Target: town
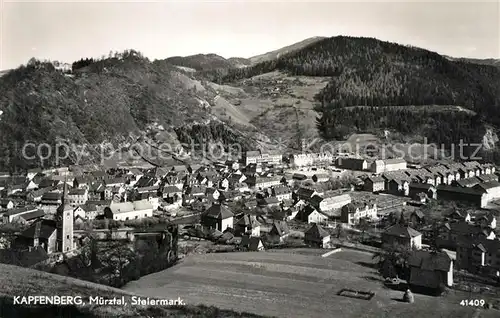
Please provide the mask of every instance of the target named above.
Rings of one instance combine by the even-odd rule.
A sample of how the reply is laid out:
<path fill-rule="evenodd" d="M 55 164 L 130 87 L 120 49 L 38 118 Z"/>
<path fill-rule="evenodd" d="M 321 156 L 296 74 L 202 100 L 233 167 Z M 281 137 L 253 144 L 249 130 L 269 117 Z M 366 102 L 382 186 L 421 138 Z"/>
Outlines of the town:
<path fill-rule="evenodd" d="M 1 262 L 46 270 L 121 287 L 132 279 L 173 266 L 191 253 L 232 252 L 255 252 L 284 248 L 311 248 L 334 252 L 342 248 L 367 251 L 379 258 L 378 268 L 387 285 L 395 287 L 405 285 L 405 299 L 413 299 L 410 291 L 420 291 L 440 295 L 449 288 L 473 288 L 460 282 L 473 277 L 478 282 L 476 289 L 500 282 L 500 238 L 496 233 L 500 192 L 499 173 L 493 164 L 470 161 L 423 166 L 398 159 L 368 160 L 354 155 L 323 153 L 284 154 L 257 150 L 244 152 L 239 160 L 218 161 L 208 165 L 180 163 L 147 169 L 124 167 L 97 170 L 74 166 L 44 170 L 35 169 L 19 175 L 0 174 Z M 151 250 L 163 257 L 161 266 L 135 269 L 135 274 L 130 274 L 131 262 L 122 247 L 133 245 L 132 251 L 139 252 L 138 242 L 155 242 L 155 248 L 141 254 L 145 258 Z M 91 271 L 94 276 L 83 276 Z M 99 267 L 111 269 L 98 271 Z"/>

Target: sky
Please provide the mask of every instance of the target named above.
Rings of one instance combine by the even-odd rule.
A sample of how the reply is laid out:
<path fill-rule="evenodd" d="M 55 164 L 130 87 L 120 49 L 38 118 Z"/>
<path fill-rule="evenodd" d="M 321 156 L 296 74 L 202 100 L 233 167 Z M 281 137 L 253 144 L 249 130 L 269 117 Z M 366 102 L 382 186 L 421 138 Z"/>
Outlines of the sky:
<path fill-rule="evenodd" d="M 490 2 L 440 1 L 375 1 L 353 2 L 327 1 L 261 1 L 253 0 L 213 1 L 193 0 L 175 1 L 171 0 L 142 2 L 138 1 L 44 1 L 0 0 L 1 20 L 0 39 L 0 70 L 16 67 L 27 62 L 31 57 L 61 61 L 70 63 L 83 57 L 99 57 L 113 51 L 136 49 L 151 59 L 161 59 L 172 56 L 205 53 L 215 53 L 225 57 L 249 57 L 260 54 L 315 36 L 329 36 L 344 35 L 373 37 L 383 40 L 422 47 L 439 53 L 457 57 L 500 58 L 500 0 L 486 0 Z"/>

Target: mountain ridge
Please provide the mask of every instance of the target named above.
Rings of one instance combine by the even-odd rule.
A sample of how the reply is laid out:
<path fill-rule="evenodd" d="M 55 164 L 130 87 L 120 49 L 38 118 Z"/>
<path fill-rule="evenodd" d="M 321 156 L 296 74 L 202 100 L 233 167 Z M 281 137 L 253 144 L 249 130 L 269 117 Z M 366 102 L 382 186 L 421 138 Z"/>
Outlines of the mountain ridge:
<path fill-rule="evenodd" d="M 409 109 L 416 105 L 447 105 L 461 107 L 472 112 L 467 118 L 466 131 L 450 122 L 462 116 L 453 114 L 450 118 L 440 117 L 440 126 L 456 129 L 449 134 L 453 139 L 447 138 L 441 128 L 432 130 L 438 131 L 434 138 L 449 143 L 466 132 L 475 138 L 483 133 L 484 124 L 500 127 L 498 111 L 500 92 L 500 72 L 497 67 L 452 60 L 433 51 L 367 38 L 341 37 L 311 38 L 288 46 L 267 56 L 268 60 L 243 67 L 234 66 L 251 60 L 236 58 L 226 59 L 216 54 L 196 54 L 190 58 L 179 57 L 150 61 L 137 51 L 129 50 L 100 60 L 82 59 L 73 63 L 70 70 L 34 60 L 26 65 L 8 72 L 0 78 L 0 109 L 3 113 L 0 119 L 0 166 L 4 168 L 10 165 L 26 167 L 39 164 L 38 159 L 27 163 L 21 156 L 17 142 L 53 143 L 60 138 L 79 144 L 97 144 L 110 141 L 116 145 L 127 144 L 131 135 L 136 137 L 144 133 L 147 126 L 154 123 L 165 128 L 165 133 L 185 142 L 208 140 L 217 140 L 231 143 L 234 139 L 268 143 L 293 129 L 311 129 L 310 123 L 301 127 L 298 112 L 301 103 L 307 103 L 307 121 L 318 117 L 317 128 L 325 140 L 343 138 L 348 134 L 366 129 L 379 130 L 392 121 L 386 116 L 396 116 L 404 124 L 434 127 L 431 114 L 428 121 L 415 121 L 411 112 L 406 111 L 395 114 L 395 109 L 372 112 L 371 107 L 400 105 Z M 380 123 L 380 127 L 352 117 L 342 109 L 348 106 L 368 106 L 355 111 L 357 115 Z M 268 116 L 276 116 L 290 124 L 271 129 L 266 128 L 274 121 Z M 249 137 L 259 131 L 267 131 L 270 135 L 257 138 Z M 338 123 L 335 114 L 346 116 L 344 122 Z M 191 63 L 201 71 L 188 72 Z M 401 126 L 393 125 L 392 129 L 406 131 Z M 428 129 L 418 128 L 414 131 L 429 133 Z M 297 131 L 297 138 L 304 135 L 305 131 Z M 263 74 L 278 73 L 266 79 Z M 272 54 L 282 54 L 273 60 Z M 328 81 L 326 85 L 319 82 Z"/>

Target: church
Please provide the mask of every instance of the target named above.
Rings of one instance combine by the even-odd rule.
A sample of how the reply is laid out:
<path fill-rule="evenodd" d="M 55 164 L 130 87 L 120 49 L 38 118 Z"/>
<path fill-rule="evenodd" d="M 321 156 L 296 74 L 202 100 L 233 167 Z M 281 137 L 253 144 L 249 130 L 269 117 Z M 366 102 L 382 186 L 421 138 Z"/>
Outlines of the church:
<path fill-rule="evenodd" d="M 42 219 L 34 223 L 17 237 L 15 243 L 16 248 L 27 249 L 41 247 L 49 254 L 57 252 L 64 253 L 74 250 L 73 229 L 73 224 L 74 220 L 73 215 L 73 209 L 66 201 L 66 190 L 65 188 L 62 200 L 62 204 L 56 209 L 55 220 Z"/>

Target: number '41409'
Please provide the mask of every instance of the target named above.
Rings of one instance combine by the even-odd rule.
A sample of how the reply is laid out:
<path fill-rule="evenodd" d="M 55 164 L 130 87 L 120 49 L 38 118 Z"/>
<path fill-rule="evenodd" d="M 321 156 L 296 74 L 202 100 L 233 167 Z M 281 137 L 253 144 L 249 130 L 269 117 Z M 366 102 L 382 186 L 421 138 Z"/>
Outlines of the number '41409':
<path fill-rule="evenodd" d="M 482 300 L 476 299 L 473 299 L 469 300 L 462 300 L 460 303 L 460 305 L 465 306 L 476 306 L 474 307 L 480 306 L 484 306 L 485 304 L 485 300 L 481 299 Z"/>

